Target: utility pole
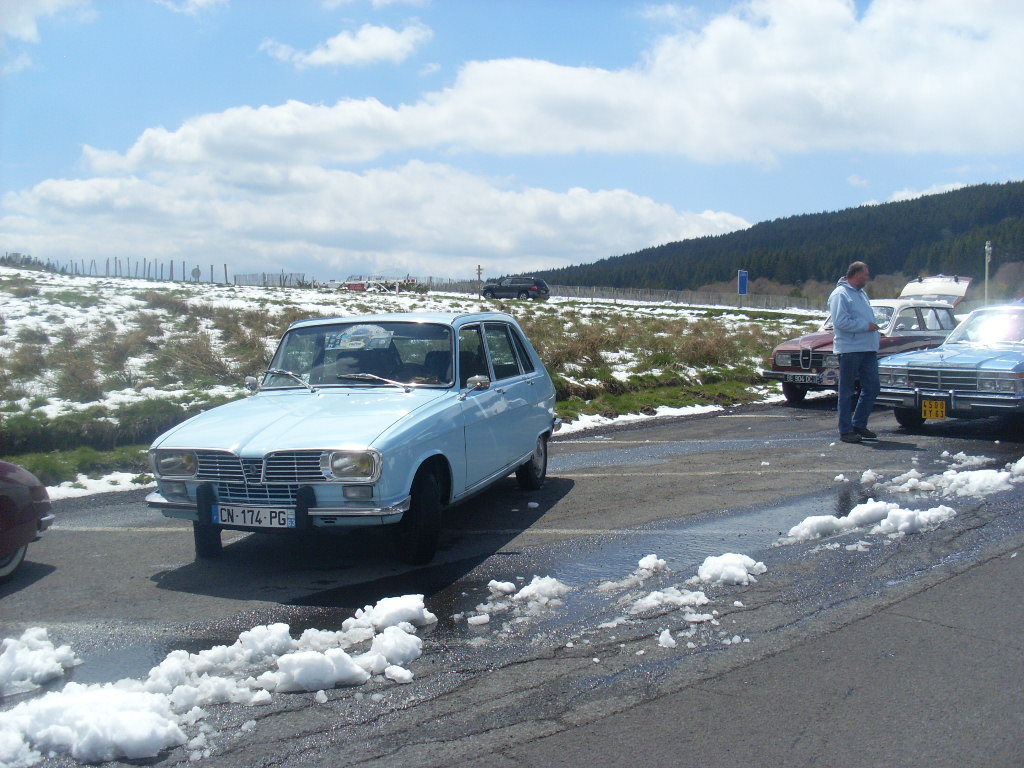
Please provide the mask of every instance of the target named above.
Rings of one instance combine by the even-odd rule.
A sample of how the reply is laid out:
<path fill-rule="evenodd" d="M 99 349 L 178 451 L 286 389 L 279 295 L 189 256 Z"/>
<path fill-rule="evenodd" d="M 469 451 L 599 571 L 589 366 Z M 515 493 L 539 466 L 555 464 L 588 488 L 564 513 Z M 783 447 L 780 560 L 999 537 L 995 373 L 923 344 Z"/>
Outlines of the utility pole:
<path fill-rule="evenodd" d="M 992 245 L 991 241 L 986 241 L 985 248 L 985 274 L 984 297 L 984 301 L 985 305 L 988 305 L 988 292 L 989 272 L 989 268 L 992 252 Z"/>

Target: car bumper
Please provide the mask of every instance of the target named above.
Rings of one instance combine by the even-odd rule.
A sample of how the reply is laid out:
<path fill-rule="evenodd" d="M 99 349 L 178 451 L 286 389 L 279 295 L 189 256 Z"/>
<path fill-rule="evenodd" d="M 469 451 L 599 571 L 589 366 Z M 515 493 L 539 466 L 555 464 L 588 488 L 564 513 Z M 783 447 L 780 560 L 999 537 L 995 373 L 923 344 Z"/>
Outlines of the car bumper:
<path fill-rule="evenodd" d="M 838 381 L 838 372 L 834 369 L 827 369 L 823 371 L 797 372 L 770 370 L 761 370 L 761 375 L 767 379 L 813 387 L 836 388 Z"/>
<path fill-rule="evenodd" d="M 277 508 L 295 509 L 297 517 L 308 521 L 303 527 L 351 527 L 387 524 L 399 521 L 404 513 L 410 508 L 411 497 L 407 496 L 392 504 L 376 506 L 345 506 L 341 507 L 323 506 L 311 506 L 303 508 L 286 506 Z M 171 500 L 166 498 L 157 490 L 147 495 L 146 502 L 152 508 L 159 509 L 165 517 L 187 520 L 199 523 L 203 519 L 208 519 L 209 510 L 202 511 L 198 502 Z"/>
<path fill-rule="evenodd" d="M 939 401 L 944 403 L 948 414 L 954 416 L 981 416 L 1005 413 L 1024 413 L 1024 396 L 1009 394 L 969 392 L 895 389 L 882 387 L 875 404 L 900 408 L 905 408 L 921 411 L 923 401 Z"/>

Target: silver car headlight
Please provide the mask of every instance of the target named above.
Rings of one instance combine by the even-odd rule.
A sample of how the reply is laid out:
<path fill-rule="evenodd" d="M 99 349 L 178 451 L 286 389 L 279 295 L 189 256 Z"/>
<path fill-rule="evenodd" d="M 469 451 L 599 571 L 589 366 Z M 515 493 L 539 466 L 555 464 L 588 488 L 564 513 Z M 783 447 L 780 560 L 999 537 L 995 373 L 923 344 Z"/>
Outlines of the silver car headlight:
<path fill-rule="evenodd" d="M 1014 394 L 1020 392 L 1020 381 L 1015 374 L 984 374 L 979 374 L 978 383 L 978 390 L 983 392 L 1004 393 L 1010 393 Z"/>
<path fill-rule="evenodd" d="M 780 352 L 775 355 L 775 364 L 780 367 L 793 367 L 793 355 L 788 352 Z"/>
<path fill-rule="evenodd" d="M 155 450 L 150 453 L 151 465 L 156 476 L 162 478 L 191 478 L 196 475 L 197 465 L 196 455 L 193 451 L 181 450 Z"/>
<path fill-rule="evenodd" d="M 321 457 L 321 470 L 325 479 L 361 483 L 374 483 L 379 479 L 382 463 L 381 455 L 375 450 L 365 450 L 361 451 L 341 451 L 325 452 Z"/>

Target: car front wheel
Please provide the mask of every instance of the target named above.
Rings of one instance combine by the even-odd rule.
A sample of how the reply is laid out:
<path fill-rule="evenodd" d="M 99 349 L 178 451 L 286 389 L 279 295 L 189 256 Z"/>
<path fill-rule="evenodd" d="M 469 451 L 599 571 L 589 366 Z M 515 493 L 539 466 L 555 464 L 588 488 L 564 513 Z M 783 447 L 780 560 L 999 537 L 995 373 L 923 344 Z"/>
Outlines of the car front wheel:
<path fill-rule="evenodd" d="M 925 419 L 921 415 L 919 411 L 915 409 L 905 408 L 894 408 L 894 416 L 898 424 L 904 428 L 913 429 L 920 428 L 925 423 Z"/>
<path fill-rule="evenodd" d="M 440 529 L 442 501 L 439 481 L 435 473 L 428 469 L 420 469 L 412 484 L 410 507 L 404 514 L 400 522 L 392 526 L 394 540 L 397 556 L 403 562 L 414 565 L 422 565 L 428 563 L 436 552 Z"/>
<path fill-rule="evenodd" d="M 790 382 L 782 382 L 782 392 L 788 404 L 799 404 L 803 402 L 806 396 L 807 392 L 806 388 Z"/>
<path fill-rule="evenodd" d="M 529 298 L 529 295 L 527 291 L 520 291 L 517 295 L 518 300 L 519 299 L 525 299 Z"/>
<path fill-rule="evenodd" d="M 485 290 L 482 295 L 483 295 L 483 298 L 488 299 L 492 299 L 494 298 L 494 294 L 493 292 L 489 290 Z"/>
<path fill-rule="evenodd" d="M 538 490 L 545 484 L 548 454 L 547 447 L 547 437 L 543 435 L 538 438 L 532 457 L 516 469 L 516 475 L 519 486 L 524 490 Z"/>
<path fill-rule="evenodd" d="M 12 552 L 0 558 L 0 581 L 3 581 L 13 574 L 20 565 L 24 559 L 27 551 L 27 544 L 19 547 Z"/>

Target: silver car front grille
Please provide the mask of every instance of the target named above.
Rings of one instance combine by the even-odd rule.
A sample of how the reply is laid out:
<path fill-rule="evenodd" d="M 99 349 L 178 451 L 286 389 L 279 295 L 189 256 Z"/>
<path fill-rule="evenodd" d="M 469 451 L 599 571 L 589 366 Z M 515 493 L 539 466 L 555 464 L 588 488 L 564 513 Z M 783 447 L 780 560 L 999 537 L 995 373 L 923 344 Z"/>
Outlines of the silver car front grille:
<path fill-rule="evenodd" d="M 229 452 L 213 451 L 197 451 L 197 480 L 248 485 L 287 485 L 323 482 L 325 478 L 320 464 L 322 451 L 293 451 L 273 453 L 262 459 L 243 459 Z"/>
<path fill-rule="evenodd" d="M 962 392 L 978 392 L 977 373 L 973 370 L 951 369 L 937 369 L 931 368 L 923 369 L 909 368 L 908 373 L 910 386 L 927 390 L 940 391 L 952 390 Z"/>

